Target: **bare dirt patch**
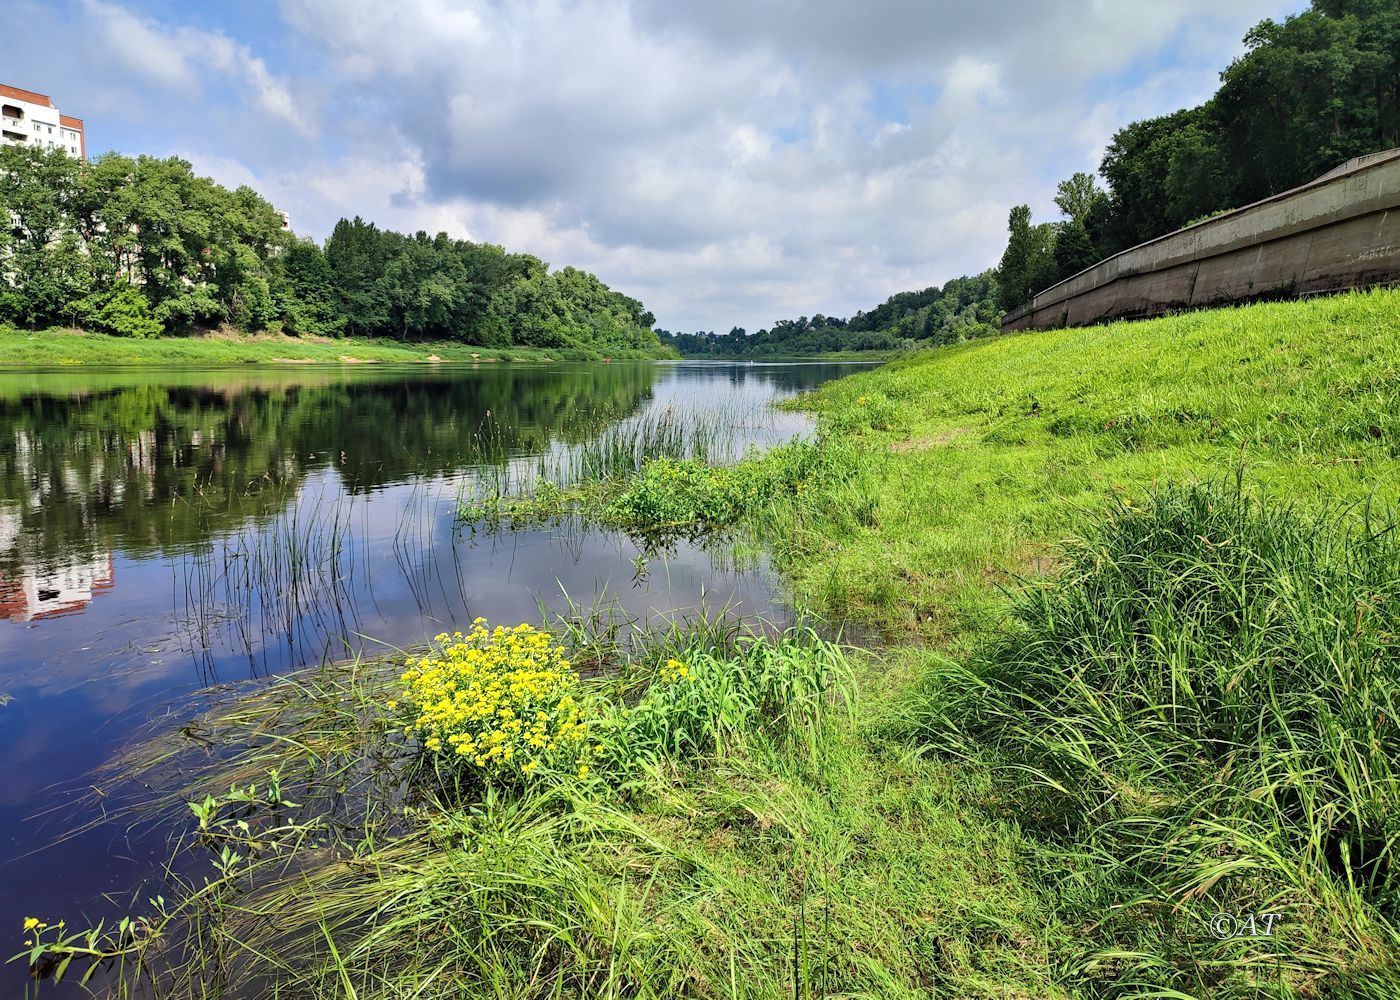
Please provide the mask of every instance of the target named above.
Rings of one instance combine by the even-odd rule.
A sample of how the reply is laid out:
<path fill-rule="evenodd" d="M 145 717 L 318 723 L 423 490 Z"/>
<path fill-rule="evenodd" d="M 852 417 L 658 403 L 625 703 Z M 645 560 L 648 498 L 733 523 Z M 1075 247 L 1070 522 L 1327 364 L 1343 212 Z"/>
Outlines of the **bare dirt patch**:
<path fill-rule="evenodd" d="M 936 434 L 919 436 L 891 443 L 890 451 L 896 453 L 904 453 L 922 450 L 926 450 L 947 445 L 956 439 L 971 432 L 972 428 L 953 428 Z"/>

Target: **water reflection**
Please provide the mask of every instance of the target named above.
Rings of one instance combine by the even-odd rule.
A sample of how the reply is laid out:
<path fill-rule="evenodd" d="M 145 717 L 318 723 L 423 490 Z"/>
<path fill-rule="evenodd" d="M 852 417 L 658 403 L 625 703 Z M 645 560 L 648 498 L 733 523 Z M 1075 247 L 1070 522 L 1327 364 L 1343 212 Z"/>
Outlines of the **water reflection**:
<path fill-rule="evenodd" d="M 582 365 L 571 371 L 498 365 L 463 372 L 301 372 L 258 376 L 182 375 L 173 382 L 154 382 L 154 375 L 130 376 L 130 385 L 108 378 L 91 385 L 72 375 L 0 377 L 0 563 L 59 567 L 77 550 L 92 558 L 101 551 L 162 552 L 205 539 L 214 530 L 274 513 L 309 475 L 332 468 L 348 493 L 364 492 L 414 476 L 446 474 L 473 465 L 541 451 L 553 441 L 578 442 L 634 412 L 650 397 L 659 370 L 656 365 Z"/>
<path fill-rule="evenodd" d="M 0 375 L 0 758 L 6 761 L 0 801 L 0 914 L 97 915 L 110 911 L 96 893 L 109 889 L 122 898 L 163 858 L 165 847 L 102 826 L 55 847 L 47 843 L 59 830 L 32 817 L 56 805 L 139 726 L 190 691 L 324 661 L 406 648 L 479 615 L 495 621 L 539 620 L 542 610 L 611 600 L 638 617 L 727 602 L 751 614 L 779 616 L 772 580 L 762 562 L 745 573 L 717 564 L 696 545 L 679 542 L 638 575 L 638 546 L 625 536 L 568 526 L 495 534 L 462 530 L 455 517 L 457 496 L 489 471 L 560 455 L 620 426 L 667 411 L 703 422 L 707 413 L 726 413 L 729 457 L 750 443 L 768 444 L 807 429 L 804 417 L 772 409 L 771 402 L 851 370 L 847 366 L 683 364 L 500 366 L 443 368 Z M 0 996 L 11 990 L 13 966 L 0 972 Z"/>

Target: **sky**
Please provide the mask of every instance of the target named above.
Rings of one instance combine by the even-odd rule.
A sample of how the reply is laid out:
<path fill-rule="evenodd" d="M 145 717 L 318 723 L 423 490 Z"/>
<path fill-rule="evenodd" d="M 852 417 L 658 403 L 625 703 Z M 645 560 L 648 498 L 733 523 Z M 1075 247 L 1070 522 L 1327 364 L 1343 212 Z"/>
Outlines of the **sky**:
<path fill-rule="evenodd" d="M 6 0 L 31 45 L 8 48 L 0 81 L 51 95 L 63 113 L 86 119 L 88 153 L 178 155 L 224 185 L 249 184 L 290 215 L 296 232 L 323 241 L 338 218 L 356 216 L 399 231 L 439 231 L 590 270 L 614 288 L 641 299 L 670 331 L 749 329 L 804 315 L 848 316 L 899 291 L 932 286 L 997 264 L 1011 206 L 1029 202 L 1037 221 L 1054 219 L 1054 184 L 1078 170 L 1094 170 L 1115 129 L 1131 121 L 1198 103 L 1210 95 L 1251 25 L 1300 10 L 1304 0 L 755 0 L 208 0 Z"/>

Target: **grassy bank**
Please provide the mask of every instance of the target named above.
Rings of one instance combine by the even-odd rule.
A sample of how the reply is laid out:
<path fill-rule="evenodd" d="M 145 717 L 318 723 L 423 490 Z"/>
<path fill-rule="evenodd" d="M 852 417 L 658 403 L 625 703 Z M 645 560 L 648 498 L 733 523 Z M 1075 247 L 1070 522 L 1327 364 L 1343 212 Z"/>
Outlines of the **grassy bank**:
<path fill-rule="evenodd" d="M 678 454 L 655 454 L 637 470 L 635 441 L 593 481 L 474 501 L 469 514 L 503 523 L 576 513 L 656 539 L 677 531 L 773 551 L 803 602 L 890 639 L 879 656 L 836 647 L 803 630 L 747 641 L 736 624 L 693 624 L 616 643 L 587 618 L 555 625 L 560 647 L 581 673 L 570 704 L 585 705 L 593 757 L 525 771 L 518 760 L 495 777 L 456 761 L 451 736 L 405 714 L 396 663 L 296 676 L 211 713 L 194 730 L 137 750 L 122 766 L 165 794 L 151 809 L 199 840 L 205 859 L 178 902 L 143 914 L 137 931 L 92 938 L 91 950 L 144 971 L 177 997 L 257 982 L 266 996 L 759 997 L 1392 997 L 1400 993 L 1400 781 L 1400 588 L 1393 511 L 1400 461 L 1400 292 L 1383 292 L 995 339 L 921 354 L 829 385 L 803 403 L 819 412 L 820 437 L 720 467 Z M 26 955 L 58 963 L 87 937 Z M 491 764 L 474 729 L 469 757 Z"/>
<path fill-rule="evenodd" d="M 214 366 L 219 365 L 311 363 L 387 363 L 500 361 L 602 360 L 602 353 L 524 348 L 487 348 L 452 342 L 416 343 L 358 338 L 336 339 L 222 332 L 176 337 L 137 339 L 66 329 L 28 331 L 0 325 L 0 367 L 164 365 Z M 664 352 L 646 357 L 669 357 Z M 610 356 L 621 359 L 622 353 Z"/>
<path fill-rule="evenodd" d="M 995 887 L 1026 894 L 1048 919 L 1015 946 L 999 941 L 1000 981 L 987 994 L 1050 994 L 1186 996 L 1391 996 L 1396 990 L 1400 786 L 1392 762 L 1400 751 L 1394 526 L 1400 432 L 1396 419 L 1400 294 L 1382 292 L 1177 316 L 1153 322 L 1013 336 L 931 352 L 830 384 L 802 403 L 820 414 L 821 445 L 794 445 L 723 468 L 667 459 L 576 498 L 577 508 L 604 523 L 643 532 L 725 525 L 776 551 L 805 605 L 871 627 L 899 646 L 863 684 L 872 697 L 857 728 L 875 773 L 897 773 L 917 754 L 939 795 L 977 803 L 961 817 L 973 830 L 1020 836 L 1014 876 Z M 1283 928 L 1267 935 L 1235 934 L 1248 915 Z M 1211 919 L 1223 912 L 1230 935 L 1217 941 Z"/>
<path fill-rule="evenodd" d="M 820 509 L 796 510 L 791 535 L 804 557 L 791 563 L 800 599 L 899 635 L 936 640 L 962 638 L 1000 598 L 999 587 L 1052 570 L 1060 560 L 1054 545 L 1109 511 L 1115 498 L 1141 498 L 1156 482 L 1227 477 L 1243 463 L 1247 484 L 1312 511 L 1377 495 L 1392 502 L 1400 485 L 1400 375 L 1400 294 L 1374 293 L 1193 313 L 1146 322 L 1008 336 L 932 351 L 830 384 L 804 402 L 858 447 L 868 460 L 861 484 L 878 500 L 867 525 L 855 532 L 824 530 Z"/>

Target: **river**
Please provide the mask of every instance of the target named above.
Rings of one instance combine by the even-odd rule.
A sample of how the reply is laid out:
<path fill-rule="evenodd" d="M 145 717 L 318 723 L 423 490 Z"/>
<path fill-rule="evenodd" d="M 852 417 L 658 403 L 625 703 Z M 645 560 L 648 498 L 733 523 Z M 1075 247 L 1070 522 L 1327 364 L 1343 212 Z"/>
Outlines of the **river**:
<path fill-rule="evenodd" d="M 589 446 L 633 441 L 636 429 L 666 424 L 719 461 L 811 431 L 809 418 L 771 405 L 855 369 L 849 364 L 619 363 L 495 364 L 463 366 L 26 372 L 0 375 L 0 959 L 19 950 L 19 922 L 30 914 L 79 926 L 117 911 L 169 855 L 164 837 L 131 834 L 118 822 L 99 823 L 89 775 L 138 734 L 185 721 L 192 692 L 354 656 L 394 653 L 480 615 L 494 622 L 538 621 L 569 606 L 611 604 L 638 618 L 726 605 L 743 614 L 782 618 L 775 578 L 760 558 L 741 570 L 684 540 L 652 552 L 628 536 L 567 523 L 516 531 L 461 523 L 460 499 L 542 475 L 582 475 Z M 14 963 L 0 971 L 0 996 L 24 990 L 21 969 Z"/>

